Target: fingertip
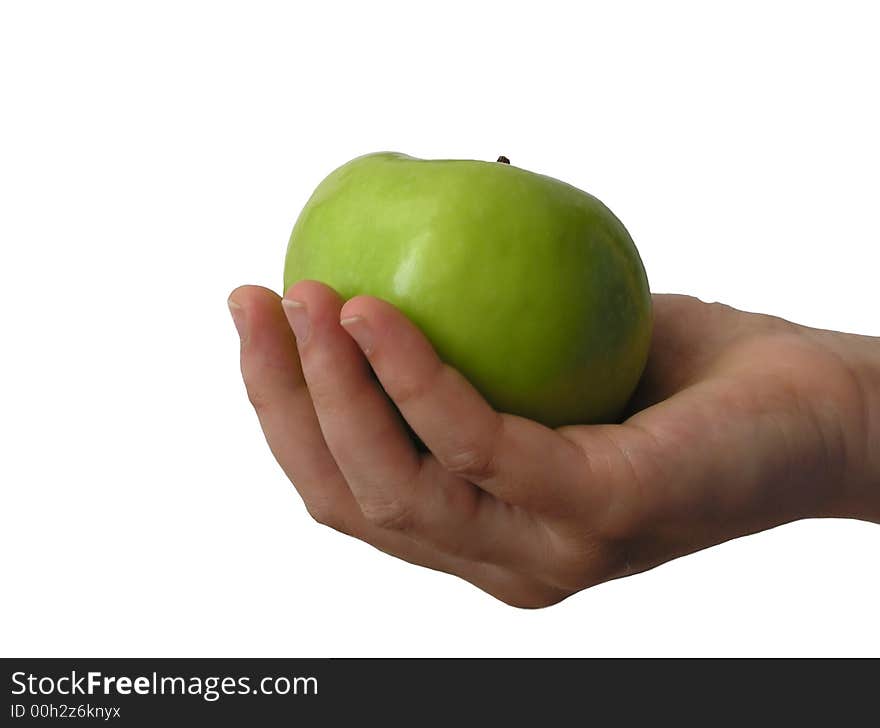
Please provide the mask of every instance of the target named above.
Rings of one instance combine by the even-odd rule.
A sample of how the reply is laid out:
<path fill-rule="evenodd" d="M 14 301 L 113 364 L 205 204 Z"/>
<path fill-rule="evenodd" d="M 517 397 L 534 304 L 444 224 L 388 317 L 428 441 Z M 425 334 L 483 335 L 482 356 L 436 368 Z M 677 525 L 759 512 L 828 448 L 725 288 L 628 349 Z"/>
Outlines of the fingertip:
<path fill-rule="evenodd" d="M 296 300 L 304 302 L 308 302 L 314 300 L 320 300 L 329 297 L 338 299 L 339 295 L 332 287 L 320 281 L 309 279 L 302 279 L 289 286 L 284 294 L 284 299 Z"/>
<path fill-rule="evenodd" d="M 371 297 L 363 295 L 358 295 L 348 300 L 344 303 L 340 312 L 340 319 L 347 319 L 364 318 L 368 312 L 368 305 Z"/>
<path fill-rule="evenodd" d="M 242 344 L 246 343 L 251 337 L 254 327 L 271 315 L 272 309 L 276 307 L 279 297 L 274 291 L 264 287 L 252 285 L 244 285 L 236 288 L 230 293 L 227 299 L 227 305 Z"/>
<path fill-rule="evenodd" d="M 369 323 L 360 315 L 349 316 L 341 315 L 340 320 L 340 324 L 357 344 L 363 353 L 369 358 L 373 350 L 373 333 Z"/>
<path fill-rule="evenodd" d="M 236 288 L 229 294 L 228 303 L 230 307 L 238 307 L 242 309 L 250 308 L 270 300 L 275 305 L 279 299 L 278 293 L 266 287 L 255 285 L 243 285 Z"/>
<path fill-rule="evenodd" d="M 362 319 L 376 325 L 391 316 L 402 316 L 401 312 L 391 304 L 381 299 L 366 295 L 358 295 L 345 302 L 340 312 L 340 319 Z"/>

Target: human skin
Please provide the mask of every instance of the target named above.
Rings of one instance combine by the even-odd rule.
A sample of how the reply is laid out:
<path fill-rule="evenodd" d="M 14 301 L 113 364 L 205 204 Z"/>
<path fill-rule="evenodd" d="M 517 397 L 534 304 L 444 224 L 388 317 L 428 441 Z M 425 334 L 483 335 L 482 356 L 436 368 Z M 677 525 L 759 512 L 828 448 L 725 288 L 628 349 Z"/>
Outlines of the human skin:
<path fill-rule="evenodd" d="M 344 301 L 331 289 L 316 281 L 299 281 L 282 298 L 268 289 L 248 285 L 234 290 L 228 302 L 241 338 L 241 367 L 247 391 L 272 452 L 316 520 L 410 562 L 457 575 L 512 606 L 546 607 L 592 585 L 647 570 L 677 557 L 738 537 L 807 517 L 845 517 L 880 522 L 880 338 L 821 330 L 680 295 L 654 295 L 655 328 L 648 366 L 623 423 L 555 428 L 494 411 L 459 373 L 442 363 L 420 331 L 390 304 L 367 296 Z M 428 449 L 418 448 L 401 416 Z"/>

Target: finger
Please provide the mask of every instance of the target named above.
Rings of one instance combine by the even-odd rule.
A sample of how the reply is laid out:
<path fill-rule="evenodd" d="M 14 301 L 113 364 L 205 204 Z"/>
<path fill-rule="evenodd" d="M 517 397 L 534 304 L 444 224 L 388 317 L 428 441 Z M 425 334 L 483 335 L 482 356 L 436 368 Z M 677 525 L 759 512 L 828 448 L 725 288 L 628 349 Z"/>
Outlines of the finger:
<path fill-rule="evenodd" d="M 408 562 L 459 577 L 496 598 L 511 606 L 529 609 L 545 607 L 555 604 L 572 595 L 576 590 L 567 589 L 493 564 L 470 561 L 449 556 L 436 551 L 430 551 L 423 545 L 417 546 L 410 557 L 402 556 L 397 552 L 371 542 L 377 549 Z M 402 535 L 385 532 L 384 538 Z M 421 559 L 427 553 L 426 561 Z"/>
<path fill-rule="evenodd" d="M 340 505 L 353 499 L 324 441 L 302 373 L 294 339 L 277 294 L 265 288 L 254 286 L 244 286 L 235 290 L 230 297 L 230 307 L 237 322 L 243 330 L 240 357 L 241 369 L 249 399 L 254 407 L 271 451 L 302 497 L 309 512 L 318 520 L 343 531 L 350 531 L 350 513 Z"/>
<path fill-rule="evenodd" d="M 367 520 L 384 530 L 399 530 L 450 554 L 473 560 L 518 567 L 534 560 L 534 554 L 547 552 L 540 530 L 527 513 L 514 511 L 463 479 L 431 465 L 433 458 L 423 457 L 414 446 L 401 419 L 371 375 L 369 366 L 358 347 L 340 324 L 341 300 L 333 290 L 315 281 L 300 281 L 287 292 L 284 303 L 292 326 L 299 332 L 299 349 L 304 372 L 325 440 Z"/>
<path fill-rule="evenodd" d="M 338 465 L 353 489 L 362 508 L 368 513 L 385 508 L 395 498 L 387 492 L 389 482 L 400 484 L 414 481 L 419 475 L 421 459 L 400 420 L 370 376 L 366 361 L 339 324 L 340 298 L 331 288 L 317 282 L 303 281 L 292 287 L 285 296 L 283 304 L 290 325 L 296 332 L 302 366 L 323 435 Z"/>
<path fill-rule="evenodd" d="M 445 468 L 508 503 L 540 511 L 556 511 L 566 508 L 571 499 L 571 484 L 576 483 L 582 467 L 582 458 L 579 450 L 553 430 L 530 420 L 496 412 L 459 372 L 441 361 L 424 335 L 401 313 L 391 305 L 378 299 L 364 296 L 347 301 L 341 315 L 348 322 L 346 328 L 365 354 L 382 385 L 413 429 Z"/>
<path fill-rule="evenodd" d="M 450 556 L 417 542 L 403 533 L 376 527 L 366 521 L 325 443 L 302 374 L 293 336 L 277 295 L 268 289 L 255 286 L 245 286 L 234 290 L 228 302 L 241 336 L 241 367 L 249 397 L 255 408 L 271 451 L 300 494 L 311 515 L 319 522 L 368 542 L 378 549 L 414 564 L 456 575 L 504 601 L 522 606 L 559 601 L 566 594 L 497 566 Z"/>

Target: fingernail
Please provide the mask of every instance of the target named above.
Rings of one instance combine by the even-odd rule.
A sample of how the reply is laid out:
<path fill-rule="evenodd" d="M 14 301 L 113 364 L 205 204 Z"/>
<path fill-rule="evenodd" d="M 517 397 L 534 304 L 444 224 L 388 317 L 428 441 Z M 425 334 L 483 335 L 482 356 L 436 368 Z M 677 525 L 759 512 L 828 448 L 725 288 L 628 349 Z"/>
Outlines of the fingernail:
<path fill-rule="evenodd" d="M 372 349 L 372 334 L 366 321 L 360 316 L 353 316 L 351 317 L 343 318 L 340 322 L 365 354 L 369 355 Z"/>
<path fill-rule="evenodd" d="M 303 344 L 306 342 L 310 331 L 310 327 L 307 309 L 304 303 L 300 301 L 292 299 L 283 299 L 282 304 L 294 333 L 298 343 Z"/>
<path fill-rule="evenodd" d="M 227 302 L 230 313 L 239 336 L 242 341 L 244 341 L 246 337 L 246 316 L 243 308 L 237 303 L 230 298 Z"/>

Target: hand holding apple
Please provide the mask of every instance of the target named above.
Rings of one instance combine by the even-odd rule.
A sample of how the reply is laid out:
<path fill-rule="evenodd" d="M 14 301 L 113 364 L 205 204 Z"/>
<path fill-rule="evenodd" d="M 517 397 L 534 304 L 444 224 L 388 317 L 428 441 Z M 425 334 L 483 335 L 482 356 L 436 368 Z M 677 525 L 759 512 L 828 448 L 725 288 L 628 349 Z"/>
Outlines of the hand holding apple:
<path fill-rule="evenodd" d="M 525 607 L 546 606 L 602 581 L 637 572 L 728 539 L 801 518 L 834 515 L 880 521 L 880 448 L 869 446 L 880 438 L 880 340 L 819 330 L 682 296 L 654 296 L 655 332 L 648 367 L 624 423 L 551 428 L 528 419 L 495 411 L 459 372 L 442 362 L 420 330 L 390 304 L 367 296 L 346 301 L 326 285 L 304 280 L 290 287 L 283 301 L 269 289 L 247 286 L 234 290 L 229 303 L 241 338 L 241 366 L 247 390 L 273 453 L 317 520 L 411 562 L 458 575 L 508 603 Z M 424 454 L 412 444 L 401 415 L 430 450 Z M 532 293 L 526 280 L 523 293 L 527 300 Z"/>

